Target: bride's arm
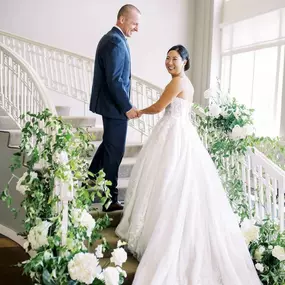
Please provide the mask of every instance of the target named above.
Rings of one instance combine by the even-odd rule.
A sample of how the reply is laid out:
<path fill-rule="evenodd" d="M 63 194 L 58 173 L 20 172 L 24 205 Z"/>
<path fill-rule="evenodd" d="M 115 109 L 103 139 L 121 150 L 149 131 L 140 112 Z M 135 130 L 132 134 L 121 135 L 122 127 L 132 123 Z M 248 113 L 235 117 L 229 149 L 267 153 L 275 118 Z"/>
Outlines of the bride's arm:
<path fill-rule="evenodd" d="M 180 78 L 174 78 L 166 87 L 159 100 L 152 105 L 142 110 L 138 110 L 140 115 L 145 114 L 155 114 L 159 113 L 165 109 L 178 94 L 182 92 L 182 86 L 181 88 Z"/>

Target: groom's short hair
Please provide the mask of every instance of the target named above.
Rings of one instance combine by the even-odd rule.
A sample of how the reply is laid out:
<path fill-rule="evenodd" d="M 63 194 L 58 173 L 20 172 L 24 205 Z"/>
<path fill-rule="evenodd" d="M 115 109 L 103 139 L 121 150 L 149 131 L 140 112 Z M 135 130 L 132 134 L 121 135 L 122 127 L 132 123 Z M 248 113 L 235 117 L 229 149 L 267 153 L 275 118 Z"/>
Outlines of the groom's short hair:
<path fill-rule="evenodd" d="M 121 16 L 125 16 L 129 14 L 132 10 L 134 10 L 140 14 L 141 14 L 140 10 L 138 8 L 131 4 L 127 4 L 123 6 L 122 6 L 119 11 L 117 17 L 118 21 Z"/>

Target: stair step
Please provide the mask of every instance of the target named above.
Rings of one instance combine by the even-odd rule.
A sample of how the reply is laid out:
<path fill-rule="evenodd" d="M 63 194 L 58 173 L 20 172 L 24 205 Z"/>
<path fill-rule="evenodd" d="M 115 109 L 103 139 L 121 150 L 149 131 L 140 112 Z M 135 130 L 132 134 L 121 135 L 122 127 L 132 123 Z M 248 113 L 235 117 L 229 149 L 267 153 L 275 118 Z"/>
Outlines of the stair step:
<path fill-rule="evenodd" d="M 136 157 L 125 157 L 127 158 L 123 158 L 122 162 L 119 169 L 119 178 L 129 178 L 131 174 L 132 169 L 136 162 Z"/>
<path fill-rule="evenodd" d="M 128 188 L 129 180 L 128 178 L 119 178 L 118 181 L 118 187 L 117 185 L 118 191 L 118 200 L 120 201 L 124 201 L 127 189 Z"/>
<path fill-rule="evenodd" d="M 127 143 L 125 149 L 124 157 L 133 157 L 137 156 L 140 151 L 141 150 L 143 145 L 140 143 Z M 93 157 L 97 149 L 101 143 L 101 141 L 95 141 L 91 143 L 95 146 L 95 149 L 93 154 L 92 152 L 92 157 Z"/>
<path fill-rule="evenodd" d="M 69 106 L 55 106 L 55 108 L 57 112 L 58 116 L 68 116 L 70 115 L 70 111 L 71 107 Z"/>
<path fill-rule="evenodd" d="M 0 130 L 0 132 L 7 133 L 9 133 L 9 137 L 8 146 L 12 148 L 19 148 L 21 141 L 21 131 L 19 130 L 15 130 L 11 129 L 13 130 Z"/>
<path fill-rule="evenodd" d="M 102 235 L 106 240 L 110 246 L 112 250 L 116 248 L 117 248 L 117 243 L 119 239 L 116 235 L 115 232 L 116 227 L 109 227 L 111 228 L 107 228 L 102 231 Z M 102 243 L 102 239 L 98 240 L 90 246 L 88 250 L 93 253 L 98 245 Z M 104 253 L 104 257 L 110 257 L 110 253 Z"/>
<path fill-rule="evenodd" d="M 111 219 L 112 219 L 110 226 L 110 227 L 115 228 L 119 224 L 122 217 L 123 212 L 122 210 L 105 213 L 105 212 L 100 211 L 101 209 L 101 205 L 99 204 L 95 204 L 93 205 L 99 208 L 99 211 L 97 211 L 93 210 L 89 212 L 93 217 L 96 221 L 96 219 L 104 217 L 107 213 L 109 217 Z"/>
<path fill-rule="evenodd" d="M 118 177 L 121 178 L 129 178 L 134 165 L 136 162 L 136 157 L 124 157 L 122 160 L 121 165 L 120 163 L 119 173 Z M 91 160 L 90 159 L 89 164 L 91 164 Z"/>
<path fill-rule="evenodd" d="M 19 128 L 15 122 L 14 123 L 13 119 L 8 116 L 2 115 L 4 116 L 0 116 L 0 130 L 15 130 L 19 129 Z"/>
<path fill-rule="evenodd" d="M 131 285 L 133 281 L 135 274 L 136 271 L 139 263 L 138 262 L 134 257 L 128 257 L 127 261 L 123 264 L 122 269 L 126 271 L 127 275 L 127 277 L 124 282 L 123 285 Z M 101 258 L 103 259 L 99 259 L 101 266 L 103 266 L 109 262 L 110 261 L 109 258 Z M 111 266 L 114 266 L 114 264 L 111 264 Z"/>
<path fill-rule="evenodd" d="M 103 136 L 103 128 L 99 127 L 90 127 L 89 129 L 88 127 L 88 132 L 92 135 L 96 136 L 95 137 L 94 141 L 100 141 L 101 143 Z"/>
<path fill-rule="evenodd" d="M 71 124 L 74 128 L 80 127 L 83 128 L 94 127 L 96 122 L 96 118 L 95 117 L 81 116 L 62 116 L 62 120 L 67 123 Z"/>

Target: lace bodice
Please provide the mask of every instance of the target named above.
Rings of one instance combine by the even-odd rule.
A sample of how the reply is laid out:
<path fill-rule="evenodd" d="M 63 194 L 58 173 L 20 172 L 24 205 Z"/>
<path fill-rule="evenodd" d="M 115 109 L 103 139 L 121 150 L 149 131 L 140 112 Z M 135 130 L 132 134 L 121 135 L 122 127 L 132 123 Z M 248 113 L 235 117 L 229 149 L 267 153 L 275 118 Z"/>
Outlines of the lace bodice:
<path fill-rule="evenodd" d="M 176 118 L 181 118 L 179 117 L 187 118 L 192 104 L 187 100 L 177 97 L 175 97 L 171 103 L 166 107 L 165 112 L 165 116 L 170 116 Z"/>

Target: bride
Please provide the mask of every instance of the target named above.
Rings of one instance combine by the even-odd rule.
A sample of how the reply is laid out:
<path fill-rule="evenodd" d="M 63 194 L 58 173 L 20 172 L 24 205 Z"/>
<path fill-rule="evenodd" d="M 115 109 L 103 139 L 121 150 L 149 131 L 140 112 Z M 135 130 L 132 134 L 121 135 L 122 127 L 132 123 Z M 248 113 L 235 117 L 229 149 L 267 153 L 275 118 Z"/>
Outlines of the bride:
<path fill-rule="evenodd" d="M 179 45 L 173 47 L 167 52 L 166 67 L 172 78 L 158 101 L 150 107 L 139 111 L 139 115 L 158 113 L 165 109 L 165 114 L 153 130 L 152 134 L 144 146 L 133 169 L 126 197 L 123 217 L 116 230 L 117 235 L 128 242 L 129 249 L 140 261 L 133 285 L 256 285 L 261 283 L 258 277 L 237 221 L 228 201 L 216 169 L 207 151 L 200 140 L 196 131 L 188 118 L 194 91 L 191 83 L 184 73 L 189 67 L 189 58 L 187 50 L 183 46 Z"/>

